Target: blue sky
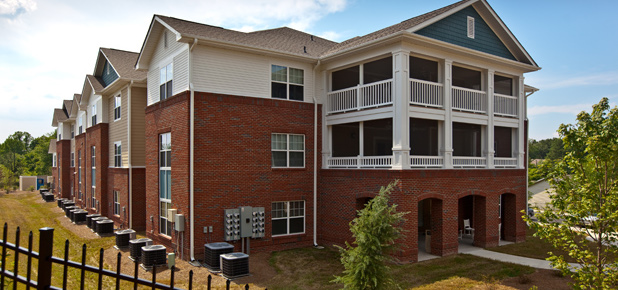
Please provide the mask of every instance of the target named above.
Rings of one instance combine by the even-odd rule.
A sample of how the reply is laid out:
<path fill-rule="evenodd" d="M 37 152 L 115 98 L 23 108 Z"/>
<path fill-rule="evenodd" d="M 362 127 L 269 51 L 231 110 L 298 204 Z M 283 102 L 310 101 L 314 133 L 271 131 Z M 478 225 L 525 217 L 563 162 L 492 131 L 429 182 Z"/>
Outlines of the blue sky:
<path fill-rule="evenodd" d="M 287 26 L 338 41 L 369 33 L 455 2 L 451 0 L 370 1 L 366 0 L 266 0 L 152 1 L 136 0 L 132 1 L 34 0 L 0 0 L 0 101 L 0 137 L 2 141 L 15 131 L 28 131 L 35 137 L 54 130 L 51 126 L 53 108 L 61 106 L 61 101 L 81 92 L 85 75 L 92 74 L 99 46 L 139 52 L 153 14 L 160 14 L 243 31 L 250 31 Z M 489 0 L 489 3 L 543 70 L 526 75 L 526 83 L 541 90 L 528 98 L 528 116 L 530 120 L 530 137 L 538 140 L 557 136 L 556 130 L 561 123 L 574 123 L 578 112 L 589 109 L 603 97 L 609 97 L 613 107 L 618 99 L 618 18 L 614 15 L 618 8 L 618 1 L 526 0 Z"/>

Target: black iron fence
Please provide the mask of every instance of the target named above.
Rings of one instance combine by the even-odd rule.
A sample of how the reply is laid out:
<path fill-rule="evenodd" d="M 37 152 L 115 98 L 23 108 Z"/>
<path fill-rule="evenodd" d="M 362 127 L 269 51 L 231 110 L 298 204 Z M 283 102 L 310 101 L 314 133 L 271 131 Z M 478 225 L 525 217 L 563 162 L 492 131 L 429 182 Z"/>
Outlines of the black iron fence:
<path fill-rule="evenodd" d="M 149 281 L 138 277 L 139 261 L 134 261 L 134 272 L 132 276 L 121 273 L 121 252 L 117 256 L 116 271 L 111 271 L 103 268 L 104 249 L 99 250 L 99 263 L 98 267 L 86 265 L 86 243 L 82 248 L 82 259 L 80 263 L 69 260 L 69 240 L 65 241 L 64 258 L 53 257 L 53 228 L 39 228 L 39 252 L 32 251 L 33 235 L 31 231 L 28 236 L 28 248 L 20 247 L 20 227 L 16 229 L 15 244 L 7 242 L 7 222 L 3 228 L 3 235 L 0 241 L 1 254 L 0 265 L 0 290 L 9 289 L 17 289 L 18 284 L 25 285 L 26 289 L 34 288 L 39 289 L 67 289 L 68 272 L 69 268 L 80 270 L 79 289 L 85 289 L 85 278 L 86 272 L 93 273 L 98 276 L 96 288 L 88 284 L 88 288 L 103 289 L 103 277 L 109 277 L 114 280 L 115 289 L 121 289 L 120 282 L 124 281 L 133 285 L 133 289 L 138 289 L 138 286 L 146 286 L 152 289 L 181 289 L 174 287 L 174 273 L 175 267 L 171 267 L 170 286 L 156 282 L 156 265 L 152 270 L 152 280 Z M 54 263 L 62 266 L 62 288 L 52 285 L 52 267 Z M 21 255 L 26 255 L 26 277 L 20 275 L 20 259 Z M 36 279 L 32 279 L 33 263 L 33 258 L 38 260 Z M 200 288 L 211 289 L 212 276 L 209 274 L 206 285 L 200 285 Z M 189 273 L 189 289 L 193 289 L 193 272 L 192 269 Z M 15 257 L 10 258 L 6 250 L 12 250 Z M 226 282 L 226 289 L 230 288 L 230 282 L 229 278 Z M 123 284 L 123 289 L 126 289 L 126 284 Z M 244 288 L 249 289 L 248 283 Z"/>

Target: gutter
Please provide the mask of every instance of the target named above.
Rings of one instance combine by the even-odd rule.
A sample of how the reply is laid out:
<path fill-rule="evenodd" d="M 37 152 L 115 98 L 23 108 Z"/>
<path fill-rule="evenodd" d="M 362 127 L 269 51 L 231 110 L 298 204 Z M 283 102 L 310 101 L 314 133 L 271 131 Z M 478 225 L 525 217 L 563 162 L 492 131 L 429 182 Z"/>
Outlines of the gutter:
<path fill-rule="evenodd" d="M 190 203 L 189 207 L 190 215 L 190 261 L 196 261 L 194 256 L 195 252 L 195 231 L 194 229 L 195 225 L 194 218 L 195 220 L 194 199 L 194 136 L 195 124 L 194 114 L 195 110 L 194 91 L 194 86 L 192 80 L 192 72 L 191 59 L 192 51 L 197 43 L 199 41 L 195 37 L 193 43 L 189 48 L 189 54 L 188 58 L 189 68 L 189 78 L 190 100 L 190 158 L 189 162 L 190 170 L 189 176 L 190 190 Z"/>
<path fill-rule="evenodd" d="M 317 143 L 318 133 L 317 135 L 318 127 L 318 120 L 317 122 L 318 114 L 318 106 L 316 98 L 315 99 L 315 92 L 313 97 L 314 109 L 314 140 L 313 145 L 314 149 L 313 160 L 313 243 L 315 247 L 318 247 L 317 238 L 317 153 Z M 314 75 L 314 80 L 316 75 L 315 70 L 322 64 L 319 59 L 313 69 Z"/>

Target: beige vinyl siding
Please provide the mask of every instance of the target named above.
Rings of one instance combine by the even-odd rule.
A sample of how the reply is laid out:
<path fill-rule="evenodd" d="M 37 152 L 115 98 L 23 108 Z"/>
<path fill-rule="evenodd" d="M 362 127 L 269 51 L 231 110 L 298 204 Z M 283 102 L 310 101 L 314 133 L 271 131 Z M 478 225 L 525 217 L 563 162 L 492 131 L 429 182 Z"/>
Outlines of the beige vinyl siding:
<path fill-rule="evenodd" d="M 185 91 L 189 90 L 189 67 L 188 63 L 189 59 L 189 50 L 185 48 L 180 54 L 176 55 L 173 59 L 174 74 L 173 79 L 173 93 L 176 94 Z"/>
<path fill-rule="evenodd" d="M 148 106 L 159 101 L 159 81 L 160 68 L 168 64 L 173 62 L 174 77 L 173 88 L 173 95 L 188 89 L 188 52 L 189 46 L 187 43 L 177 42 L 175 34 L 164 28 L 163 32 L 159 34 L 157 44 L 152 57 L 149 63 L 148 82 Z M 167 33 L 168 47 L 165 49 L 163 33 Z M 179 78 L 180 84 L 176 85 L 176 78 L 178 74 Z M 184 59 L 179 54 L 185 54 Z M 175 64 L 177 60 L 179 63 Z"/>
<path fill-rule="evenodd" d="M 197 91 L 218 93 L 265 98 L 271 98 L 271 64 L 286 66 L 304 70 L 304 102 L 312 102 L 314 91 L 313 68 L 311 64 L 247 53 L 210 47 L 202 45 L 197 45 L 192 52 L 193 68 L 193 82 Z"/>
<path fill-rule="evenodd" d="M 127 113 L 128 103 L 128 88 L 126 87 L 121 90 L 121 119 L 114 121 L 114 100 L 118 93 L 111 96 L 106 100 L 108 104 L 109 136 L 109 166 L 114 168 L 114 146 L 115 142 L 121 142 L 122 150 L 122 167 L 126 167 L 128 164 L 128 117 Z"/>
<path fill-rule="evenodd" d="M 145 111 L 147 95 L 146 88 L 133 87 L 131 93 L 131 160 L 131 166 L 145 166 Z"/>

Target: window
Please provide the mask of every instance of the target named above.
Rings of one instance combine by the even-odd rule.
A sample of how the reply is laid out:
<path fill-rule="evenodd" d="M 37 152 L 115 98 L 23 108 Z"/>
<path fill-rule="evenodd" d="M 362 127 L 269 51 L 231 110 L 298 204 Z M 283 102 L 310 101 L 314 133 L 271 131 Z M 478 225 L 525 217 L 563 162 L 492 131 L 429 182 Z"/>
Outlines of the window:
<path fill-rule="evenodd" d="M 74 128 L 75 130 L 73 123 L 71 126 L 70 124 L 71 138 L 72 139 L 74 139 L 75 135 L 75 131 Z"/>
<path fill-rule="evenodd" d="M 70 159 L 70 167 L 75 167 L 75 157 L 74 152 L 71 152 Z"/>
<path fill-rule="evenodd" d="M 167 218 L 167 213 L 171 206 L 171 133 L 165 133 L 160 135 L 159 150 L 160 154 L 159 165 L 160 163 L 159 176 L 160 198 L 160 212 L 159 217 L 160 221 L 159 228 L 161 234 L 171 236 L 172 230 L 172 224 Z"/>
<path fill-rule="evenodd" d="M 78 189 L 78 197 L 81 201 L 82 199 L 82 190 L 81 192 L 82 186 L 81 187 L 82 182 L 82 174 L 81 159 L 82 161 L 81 154 L 81 150 L 78 150 Z"/>
<path fill-rule="evenodd" d="M 410 155 L 417 156 L 439 156 L 438 131 L 438 121 L 425 119 L 410 118 L 410 148 L 411 146 Z"/>
<path fill-rule="evenodd" d="M 53 167 L 57 167 L 57 157 L 56 153 L 53 153 L 53 161 L 52 159 L 53 163 Z"/>
<path fill-rule="evenodd" d="M 468 38 L 474 39 L 475 37 L 475 20 L 473 17 L 469 16 L 467 18 L 467 34 Z"/>
<path fill-rule="evenodd" d="M 302 234 L 305 230 L 305 205 L 304 201 L 291 201 L 287 202 L 272 202 L 272 236 L 288 235 L 293 234 Z"/>
<path fill-rule="evenodd" d="M 272 98 L 287 99 L 291 100 L 304 101 L 304 73 L 302 69 L 289 68 L 284 66 L 272 65 L 271 70 L 271 94 Z"/>
<path fill-rule="evenodd" d="M 119 191 L 114 190 L 113 192 L 114 206 L 114 215 L 120 215 L 120 208 L 119 195 Z"/>
<path fill-rule="evenodd" d="M 474 90 L 482 90 L 481 72 L 479 71 L 456 66 L 452 66 L 452 85 L 457 87 L 466 88 Z"/>
<path fill-rule="evenodd" d="M 160 69 L 160 100 L 163 100 L 172 96 L 173 81 L 173 64 L 171 63 L 166 66 Z"/>
<path fill-rule="evenodd" d="M 96 189 L 96 150 L 95 146 L 92 146 L 91 149 L 91 208 L 96 208 L 96 193 L 95 195 Z"/>
<path fill-rule="evenodd" d="M 459 123 L 453 122 L 452 125 L 453 130 L 452 134 L 453 150 L 453 156 L 458 156 L 481 157 L 482 147 L 482 129 L 481 125 L 470 124 L 464 123 Z"/>
<path fill-rule="evenodd" d="M 272 134 L 271 144 L 272 156 L 272 167 L 304 167 L 304 135 L 286 134 Z"/>
<path fill-rule="evenodd" d="M 121 96 L 119 95 L 114 97 L 114 119 L 115 121 L 120 119 L 121 117 Z"/>
<path fill-rule="evenodd" d="M 122 167 L 122 155 L 121 142 L 115 142 L 114 145 L 114 167 Z"/>
<path fill-rule="evenodd" d="M 83 132 L 82 117 L 79 117 L 78 120 L 78 134 L 82 134 Z"/>
<path fill-rule="evenodd" d="M 97 124 L 97 111 L 96 104 L 93 104 L 91 108 L 92 117 L 91 118 L 91 126 L 93 126 Z"/>

